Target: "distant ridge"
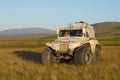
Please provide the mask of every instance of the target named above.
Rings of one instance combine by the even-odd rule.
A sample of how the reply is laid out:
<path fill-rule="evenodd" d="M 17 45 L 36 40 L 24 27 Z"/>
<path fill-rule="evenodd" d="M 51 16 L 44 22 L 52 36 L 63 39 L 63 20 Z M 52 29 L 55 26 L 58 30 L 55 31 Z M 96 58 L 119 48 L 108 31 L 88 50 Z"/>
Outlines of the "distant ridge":
<path fill-rule="evenodd" d="M 94 28 L 95 28 L 96 36 L 98 39 L 107 39 L 111 40 L 112 39 L 116 40 L 120 40 L 120 22 L 101 22 L 103 23 L 99 23 L 93 24 Z"/>
<path fill-rule="evenodd" d="M 4 31 L 0 31 L 0 35 L 5 36 L 12 36 L 23 35 L 36 34 L 53 34 L 55 32 L 53 30 L 42 28 L 23 28 L 21 29 L 9 29 Z"/>
<path fill-rule="evenodd" d="M 116 27 L 120 27 L 120 22 L 100 22 L 102 23 L 98 23 L 92 24 L 94 27 L 96 31 L 100 31 L 108 29 L 111 29 Z"/>

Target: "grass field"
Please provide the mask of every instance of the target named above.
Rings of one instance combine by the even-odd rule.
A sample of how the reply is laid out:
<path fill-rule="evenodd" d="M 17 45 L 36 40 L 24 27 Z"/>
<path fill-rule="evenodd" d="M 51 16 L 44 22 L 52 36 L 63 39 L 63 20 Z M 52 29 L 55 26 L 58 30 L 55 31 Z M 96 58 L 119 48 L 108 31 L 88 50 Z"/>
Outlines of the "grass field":
<path fill-rule="evenodd" d="M 8 37 L 0 38 L 0 47 L 40 47 L 45 46 L 45 43 L 53 41 L 55 38 L 54 36 L 46 37 L 44 38 L 43 36 L 42 38 L 38 36 L 36 37 L 31 36 L 31 39 L 29 36 L 23 37 L 25 36 L 21 37 Z"/>
<path fill-rule="evenodd" d="M 49 66 L 45 66 L 41 64 L 41 53 L 44 47 L 28 48 L 0 48 L 0 80 L 119 80 L 120 78 L 120 46 L 103 46 L 102 49 L 102 59 L 100 63 L 88 65 L 76 66 L 73 64 L 66 63 L 62 63 L 58 65 Z"/>

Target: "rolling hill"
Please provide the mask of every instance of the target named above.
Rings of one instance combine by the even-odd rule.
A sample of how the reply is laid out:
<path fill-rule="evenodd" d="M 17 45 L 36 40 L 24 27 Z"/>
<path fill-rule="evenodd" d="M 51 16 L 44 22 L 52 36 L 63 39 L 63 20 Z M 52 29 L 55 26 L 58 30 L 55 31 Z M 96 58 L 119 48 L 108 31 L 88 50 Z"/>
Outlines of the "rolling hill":
<path fill-rule="evenodd" d="M 96 30 L 100 32 L 104 30 L 112 29 L 113 28 L 120 27 L 120 22 L 103 22 L 99 23 L 92 24 L 95 28 Z"/>
<path fill-rule="evenodd" d="M 118 39 L 116 40 L 120 39 L 120 22 L 104 22 L 100 23 L 92 24 L 93 25 L 95 29 L 96 35 L 98 38 L 99 39 Z"/>
<path fill-rule="evenodd" d="M 0 35 L 3 36 L 17 36 L 20 35 L 18 36 L 23 35 L 38 34 L 53 34 L 55 32 L 53 30 L 42 28 L 24 28 L 20 29 L 11 29 L 3 31 L 0 32 Z"/>

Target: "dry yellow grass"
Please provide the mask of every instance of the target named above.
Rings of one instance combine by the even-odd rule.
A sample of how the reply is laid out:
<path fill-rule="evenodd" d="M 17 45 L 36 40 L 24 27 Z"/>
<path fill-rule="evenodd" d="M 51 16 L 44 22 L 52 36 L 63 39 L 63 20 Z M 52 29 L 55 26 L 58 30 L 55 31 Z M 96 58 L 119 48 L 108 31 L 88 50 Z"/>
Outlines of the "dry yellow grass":
<path fill-rule="evenodd" d="M 42 47 L 34 48 L 0 48 L 0 80 L 120 80 L 120 46 L 103 46 L 102 55 L 102 60 L 100 63 L 88 65 L 78 66 L 73 65 L 75 64 L 67 64 L 67 63 L 51 66 L 45 66 L 41 64 L 41 58 L 40 60 L 41 55 L 41 51 L 44 49 Z"/>

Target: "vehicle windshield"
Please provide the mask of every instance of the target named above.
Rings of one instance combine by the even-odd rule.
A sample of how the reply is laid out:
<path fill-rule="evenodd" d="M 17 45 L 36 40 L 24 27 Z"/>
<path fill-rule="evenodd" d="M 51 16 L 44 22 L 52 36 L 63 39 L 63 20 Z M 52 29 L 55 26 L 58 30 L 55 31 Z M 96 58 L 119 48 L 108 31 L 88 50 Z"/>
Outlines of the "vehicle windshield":
<path fill-rule="evenodd" d="M 68 37 L 72 36 L 75 37 L 73 36 L 82 37 L 82 30 L 60 30 L 59 35 L 59 37 Z"/>

